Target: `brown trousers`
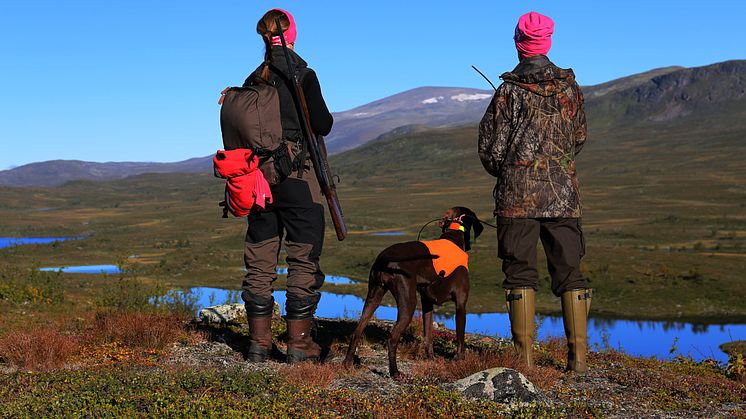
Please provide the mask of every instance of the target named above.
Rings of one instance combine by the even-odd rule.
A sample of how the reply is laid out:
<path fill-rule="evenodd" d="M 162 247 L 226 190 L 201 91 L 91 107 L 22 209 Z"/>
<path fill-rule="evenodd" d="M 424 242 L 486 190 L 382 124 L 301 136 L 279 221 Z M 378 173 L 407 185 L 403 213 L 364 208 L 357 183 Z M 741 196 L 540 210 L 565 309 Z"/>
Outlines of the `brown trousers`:
<path fill-rule="evenodd" d="M 277 186 L 272 187 L 273 201 L 265 211 L 252 213 L 248 217 L 248 228 L 246 233 L 244 259 L 247 273 L 243 282 L 243 299 L 247 304 L 256 303 L 261 304 L 272 298 L 272 284 L 277 278 L 276 269 L 282 240 L 287 254 L 286 261 L 288 265 L 287 288 L 287 308 L 288 314 L 296 305 L 300 307 L 315 306 L 320 297 L 319 291 L 324 281 L 324 275 L 319 266 L 319 261 L 322 250 L 324 237 L 324 208 L 319 199 L 318 184 L 313 174 L 305 173 L 304 179 L 297 179 L 294 174 Z"/>
<path fill-rule="evenodd" d="M 504 289 L 527 288 L 538 289 L 537 252 L 537 244 L 540 239 L 547 259 L 548 268 L 552 281 L 552 292 L 557 296 L 569 290 L 590 288 L 588 282 L 582 275 L 580 269 L 580 261 L 585 253 L 585 243 L 579 218 L 517 218 L 497 217 L 498 255 L 502 260 L 502 269 L 505 274 Z"/>

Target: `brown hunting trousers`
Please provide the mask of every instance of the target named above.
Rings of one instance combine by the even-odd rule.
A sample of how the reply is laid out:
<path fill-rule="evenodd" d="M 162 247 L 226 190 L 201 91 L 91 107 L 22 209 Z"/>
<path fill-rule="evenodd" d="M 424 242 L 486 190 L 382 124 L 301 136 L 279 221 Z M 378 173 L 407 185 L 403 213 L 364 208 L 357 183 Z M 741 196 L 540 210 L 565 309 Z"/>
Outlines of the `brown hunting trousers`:
<path fill-rule="evenodd" d="M 497 217 L 498 255 L 502 262 L 502 269 L 505 275 L 503 285 L 504 289 L 527 288 L 538 289 L 537 252 L 537 244 L 540 239 L 547 259 L 552 291 L 557 297 L 570 290 L 590 288 L 587 279 L 582 276 L 580 269 L 580 260 L 585 254 L 585 242 L 579 218 L 517 218 Z"/>
<path fill-rule="evenodd" d="M 318 193 L 314 190 L 319 187 L 314 176 L 306 174 L 303 180 L 291 177 L 272 188 L 274 202 L 268 206 L 266 211 L 251 213 L 248 217 L 248 228 L 246 233 L 244 259 L 247 272 L 242 287 L 244 301 L 248 304 L 255 303 L 262 304 L 272 298 L 272 284 L 277 278 L 276 270 L 282 242 L 287 255 L 286 260 L 288 266 L 287 281 L 287 312 L 293 311 L 295 306 L 314 308 L 320 297 L 319 291 L 324 281 L 324 275 L 319 266 L 319 262 L 324 240 L 324 206 L 319 202 Z"/>

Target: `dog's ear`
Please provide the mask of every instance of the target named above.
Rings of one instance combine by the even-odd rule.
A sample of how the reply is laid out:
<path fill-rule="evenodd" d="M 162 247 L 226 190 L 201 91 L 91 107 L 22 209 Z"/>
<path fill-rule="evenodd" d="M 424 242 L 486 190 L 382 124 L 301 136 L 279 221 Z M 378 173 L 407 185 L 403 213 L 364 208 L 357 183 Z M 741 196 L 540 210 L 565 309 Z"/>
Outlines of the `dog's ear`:
<path fill-rule="evenodd" d="M 465 250 L 467 251 L 471 249 L 470 242 L 471 231 L 473 230 L 475 240 L 483 231 L 484 227 L 474 212 L 466 207 L 454 207 L 459 213 L 459 219 L 465 230 Z"/>

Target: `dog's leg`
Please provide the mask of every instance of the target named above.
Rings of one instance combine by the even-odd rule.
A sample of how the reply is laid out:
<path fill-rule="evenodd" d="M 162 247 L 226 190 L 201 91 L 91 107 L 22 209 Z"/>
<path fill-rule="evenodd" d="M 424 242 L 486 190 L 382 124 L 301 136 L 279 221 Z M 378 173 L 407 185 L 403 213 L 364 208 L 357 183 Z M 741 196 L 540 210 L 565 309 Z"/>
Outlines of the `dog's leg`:
<path fill-rule="evenodd" d="M 423 316 L 423 327 L 425 351 L 427 358 L 433 358 L 434 354 L 433 347 L 432 333 L 433 321 L 433 302 L 421 292 L 421 301 Z"/>
<path fill-rule="evenodd" d="M 377 308 L 380 304 L 386 290 L 381 282 L 374 283 L 370 282 L 368 289 L 368 293 L 366 297 L 361 317 L 355 331 L 353 333 L 343 365 L 346 369 L 352 366 L 355 353 L 359 341 L 362 336 L 366 326 Z"/>
<path fill-rule="evenodd" d="M 460 268 L 454 273 L 458 275 L 456 279 L 458 286 L 454 287 L 454 300 L 456 307 L 456 331 L 458 347 L 457 352 L 457 359 L 463 359 L 465 350 L 465 336 L 466 314 L 466 308 L 469 292 L 469 281 L 468 272 Z"/>
<path fill-rule="evenodd" d="M 392 289 L 392 293 L 396 301 L 398 310 L 397 315 L 397 320 L 393 327 L 388 343 L 389 372 L 391 377 L 398 380 L 403 379 L 403 375 L 399 372 L 396 361 L 396 353 L 401 335 L 411 321 L 416 307 L 416 284 L 410 281 L 395 277 L 399 281 L 396 281 L 396 287 Z"/>

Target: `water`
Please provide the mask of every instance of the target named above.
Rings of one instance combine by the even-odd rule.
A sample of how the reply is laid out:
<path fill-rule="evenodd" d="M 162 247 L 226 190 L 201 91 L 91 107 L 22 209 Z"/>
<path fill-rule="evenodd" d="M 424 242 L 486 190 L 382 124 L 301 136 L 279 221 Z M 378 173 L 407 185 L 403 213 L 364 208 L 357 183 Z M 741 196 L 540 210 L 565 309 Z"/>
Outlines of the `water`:
<path fill-rule="evenodd" d="M 64 273 L 72 273 L 95 274 L 109 274 L 120 273 L 122 272 L 118 266 L 114 265 L 83 265 L 81 266 L 74 266 L 54 267 L 50 267 L 40 268 L 41 271 L 50 271 L 55 272 L 60 271 Z"/>
<path fill-rule="evenodd" d="M 720 362 L 727 362 L 728 356 L 719 349 L 719 345 L 734 340 L 746 340 L 746 324 L 707 325 L 678 322 L 617 320 L 590 318 L 588 325 L 588 335 L 591 348 L 602 349 L 607 346 L 632 355 L 671 359 L 670 349 L 675 346 L 681 355 L 690 355 L 698 361 L 710 357 Z M 322 292 L 322 297 L 316 313 L 318 317 L 359 319 L 363 306 L 363 299 L 353 295 L 345 295 Z M 481 314 L 467 314 L 466 327 L 467 332 L 493 336 L 510 337 L 509 319 L 507 313 L 485 313 Z M 198 308 L 216 304 L 221 304 L 232 298 L 234 302 L 240 302 L 239 293 L 223 289 L 200 287 L 189 290 L 196 296 Z M 540 325 L 538 333 L 540 339 L 555 336 L 564 337 L 563 323 L 561 317 L 547 316 L 539 316 L 536 323 Z M 395 307 L 380 306 L 375 312 L 376 318 L 384 320 L 396 320 L 397 311 Z M 455 329 L 455 318 L 451 316 L 434 315 L 435 321 L 444 323 L 449 329 Z M 277 291 L 273 293 L 275 299 L 284 309 L 285 301 L 285 291 Z"/>
<path fill-rule="evenodd" d="M 73 237 L 0 237 L 0 248 L 10 247 L 14 246 L 32 244 L 46 244 L 55 242 L 59 242 L 69 240 L 75 240 L 79 238 Z"/>
<path fill-rule="evenodd" d="M 325 283 L 346 285 L 351 284 L 358 284 L 361 282 L 355 281 L 348 277 L 331 275 L 325 275 Z M 288 275 L 288 267 L 277 267 L 276 271 L 278 275 Z"/>
<path fill-rule="evenodd" d="M 367 234 L 367 235 L 372 236 L 402 236 L 406 234 L 405 232 L 401 231 L 385 231 L 383 232 L 372 232 Z"/>

